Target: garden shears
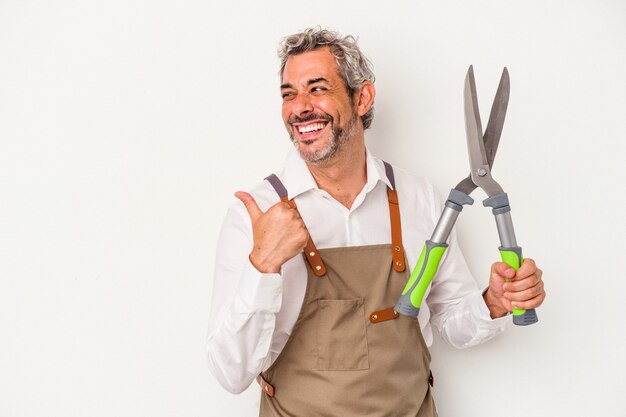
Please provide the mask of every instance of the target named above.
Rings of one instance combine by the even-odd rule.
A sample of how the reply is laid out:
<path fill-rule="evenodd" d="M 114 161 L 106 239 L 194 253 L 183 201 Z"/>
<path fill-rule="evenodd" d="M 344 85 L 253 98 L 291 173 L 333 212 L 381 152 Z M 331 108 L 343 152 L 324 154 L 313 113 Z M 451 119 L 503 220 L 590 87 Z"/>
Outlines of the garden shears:
<path fill-rule="evenodd" d="M 491 110 L 484 136 L 479 111 L 473 69 L 470 65 L 465 79 L 464 94 L 464 104 L 465 124 L 470 165 L 470 175 L 464 179 L 450 192 L 444 208 L 430 239 L 426 241 L 416 265 L 403 292 L 394 309 L 398 313 L 411 317 L 417 317 L 426 290 L 436 273 L 442 257 L 448 246 L 446 242 L 463 206 L 473 204 L 474 200 L 469 196 L 478 186 L 489 196 L 483 202 L 484 207 L 491 207 L 495 220 L 501 245 L 499 249 L 502 261 L 517 271 L 523 262 L 522 250 L 517 243 L 512 222 L 508 197 L 501 187 L 492 177 L 491 171 L 500 139 L 509 99 L 510 85 L 508 70 L 504 68 Z M 514 325 L 530 325 L 538 321 L 535 309 L 525 310 L 513 308 L 512 312 Z"/>

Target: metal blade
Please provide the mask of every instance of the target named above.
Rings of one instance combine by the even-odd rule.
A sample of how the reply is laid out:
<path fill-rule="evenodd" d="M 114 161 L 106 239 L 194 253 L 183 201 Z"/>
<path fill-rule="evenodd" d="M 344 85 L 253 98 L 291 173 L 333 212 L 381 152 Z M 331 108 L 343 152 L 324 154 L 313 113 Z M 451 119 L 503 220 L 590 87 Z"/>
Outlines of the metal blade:
<path fill-rule="evenodd" d="M 473 183 L 480 187 L 490 196 L 504 192 L 501 187 L 492 179 L 490 171 L 490 166 L 485 149 L 479 112 L 475 82 L 473 70 L 473 66 L 470 66 L 466 75 L 464 91 L 464 107 L 467 141 L 470 164 L 470 173 Z"/>
<path fill-rule="evenodd" d="M 486 153 L 484 148 L 483 135 L 478 105 L 475 82 L 473 70 L 473 66 L 470 66 L 466 76 L 464 88 L 464 111 L 466 132 L 471 171 L 472 172 L 483 166 L 488 164 Z"/>
<path fill-rule="evenodd" d="M 485 149 L 489 166 L 493 169 L 493 164 L 498 147 L 502 131 L 508 105 L 510 90 L 510 80 L 506 66 L 503 70 L 497 91 L 493 102 L 489 119 L 483 138 L 484 147 Z"/>
<path fill-rule="evenodd" d="M 503 71 L 491 110 L 490 116 L 485 133 L 483 137 L 483 142 L 489 166 L 492 168 L 499 143 L 508 105 L 510 90 L 510 80 L 506 66 Z M 478 186 L 472 181 L 471 174 L 456 185 L 455 189 L 463 192 L 468 195 L 475 190 Z M 472 77 L 473 75 L 473 67 L 472 69 Z"/>
<path fill-rule="evenodd" d="M 469 176 L 465 178 L 454 187 L 455 189 L 464 193 L 469 196 L 477 187 L 477 186 L 473 181 L 471 177 L 471 175 L 469 175 Z"/>

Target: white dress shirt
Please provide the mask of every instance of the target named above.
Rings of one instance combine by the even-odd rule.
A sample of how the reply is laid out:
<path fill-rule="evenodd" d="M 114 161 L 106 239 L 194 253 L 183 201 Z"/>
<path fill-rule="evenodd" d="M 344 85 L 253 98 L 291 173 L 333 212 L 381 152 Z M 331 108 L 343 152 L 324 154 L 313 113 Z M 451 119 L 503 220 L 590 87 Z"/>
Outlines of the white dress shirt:
<path fill-rule="evenodd" d="M 239 393 L 246 389 L 260 372 L 268 368 L 278 356 L 288 340 L 299 313 L 306 288 L 307 270 L 301 254 L 286 262 L 279 273 L 259 273 L 248 259 L 253 243 L 251 221 L 244 205 L 238 200 L 228 211 L 220 233 L 217 251 L 207 347 L 210 370 L 224 388 L 233 393 Z M 382 161 L 366 152 L 367 183 L 349 210 L 324 191 L 318 188 L 306 165 L 293 148 L 286 158 L 285 166 L 276 173 L 295 202 L 315 244 L 318 249 L 337 247 L 389 244 L 391 240 L 389 209 L 386 189 L 390 185 Z M 433 340 L 431 324 L 436 326 L 444 339 L 457 348 L 469 347 L 488 340 L 501 331 L 509 320 L 491 319 L 480 290 L 468 269 L 453 232 L 437 274 L 426 293 L 418 317 L 425 341 L 429 347 Z M 430 237 L 443 208 L 444 199 L 438 196 L 429 182 L 393 167 L 401 214 L 402 236 L 408 267 L 415 265 L 425 242 Z M 263 212 L 280 200 L 268 181 L 263 181 L 250 192 Z"/>

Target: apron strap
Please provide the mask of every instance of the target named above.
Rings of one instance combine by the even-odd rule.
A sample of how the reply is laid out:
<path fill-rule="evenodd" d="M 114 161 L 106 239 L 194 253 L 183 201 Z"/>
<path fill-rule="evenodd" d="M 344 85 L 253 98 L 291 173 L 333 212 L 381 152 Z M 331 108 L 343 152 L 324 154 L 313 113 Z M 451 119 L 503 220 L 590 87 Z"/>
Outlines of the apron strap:
<path fill-rule="evenodd" d="M 400 214 L 399 205 L 393 170 L 392 166 L 388 162 L 383 161 L 386 173 L 392 187 L 387 189 L 389 207 L 391 230 L 392 251 L 393 263 L 393 268 L 398 272 L 403 272 L 405 269 L 405 256 L 402 243 L 402 238 Z"/>
<path fill-rule="evenodd" d="M 309 236 L 304 251 L 306 258 L 310 265 L 314 274 L 319 277 L 326 275 L 326 268 L 310 235 Z M 300 214 L 294 201 L 288 198 L 288 194 L 286 189 L 280 180 L 274 173 L 265 178 L 272 186 L 280 197 L 281 201 L 288 203 L 290 207 L 294 209 Z"/>

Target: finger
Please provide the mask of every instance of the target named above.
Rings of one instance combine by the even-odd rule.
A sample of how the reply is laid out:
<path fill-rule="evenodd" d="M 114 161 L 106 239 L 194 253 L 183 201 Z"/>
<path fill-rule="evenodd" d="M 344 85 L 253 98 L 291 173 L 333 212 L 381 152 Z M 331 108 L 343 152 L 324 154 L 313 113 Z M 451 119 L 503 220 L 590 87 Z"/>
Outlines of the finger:
<path fill-rule="evenodd" d="M 300 245 L 300 249 L 303 250 L 306 246 L 310 237 L 308 231 L 304 226 L 299 232 L 297 237 L 301 243 Z"/>
<path fill-rule="evenodd" d="M 528 310 L 529 309 L 540 307 L 544 300 L 545 300 L 546 294 L 547 293 L 543 292 L 541 294 L 534 298 L 530 300 L 524 301 L 516 301 L 512 302 L 512 306 L 516 308 Z"/>
<path fill-rule="evenodd" d="M 287 213 L 291 216 L 296 219 L 300 218 L 298 210 L 293 207 L 287 202 L 280 201 L 273 206 L 267 211 L 274 210 L 279 210 L 280 212 Z"/>
<path fill-rule="evenodd" d="M 495 262 L 491 268 L 491 276 L 493 277 L 495 276 L 504 278 L 509 279 L 513 278 L 515 275 L 515 270 L 504 262 Z"/>
<path fill-rule="evenodd" d="M 280 201 L 273 206 L 268 209 L 267 213 L 273 212 L 274 213 L 280 213 L 281 218 L 287 219 L 291 219 L 300 220 L 301 218 L 298 210 L 291 206 L 288 202 L 284 202 Z"/>
<path fill-rule="evenodd" d="M 543 293 L 543 284 L 539 283 L 538 285 L 519 291 L 506 291 L 504 294 L 505 298 L 512 301 L 525 301 L 530 300 L 538 296 Z"/>
<path fill-rule="evenodd" d="M 234 194 L 245 206 L 247 210 L 253 224 L 263 213 L 258 206 L 254 198 L 248 193 L 239 191 Z"/>
<path fill-rule="evenodd" d="M 538 273 L 521 279 L 516 275 L 515 280 L 504 284 L 503 289 L 509 292 L 517 292 L 522 291 L 536 286 L 541 282 L 541 276 L 538 270 Z"/>
<path fill-rule="evenodd" d="M 527 277 L 536 273 L 537 269 L 537 268 L 536 264 L 534 260 L 530 258 L 525 258 L 522 264 L 518 270 L 516 276 L 516 280 L 519 279 L 523 279 Z"/>

